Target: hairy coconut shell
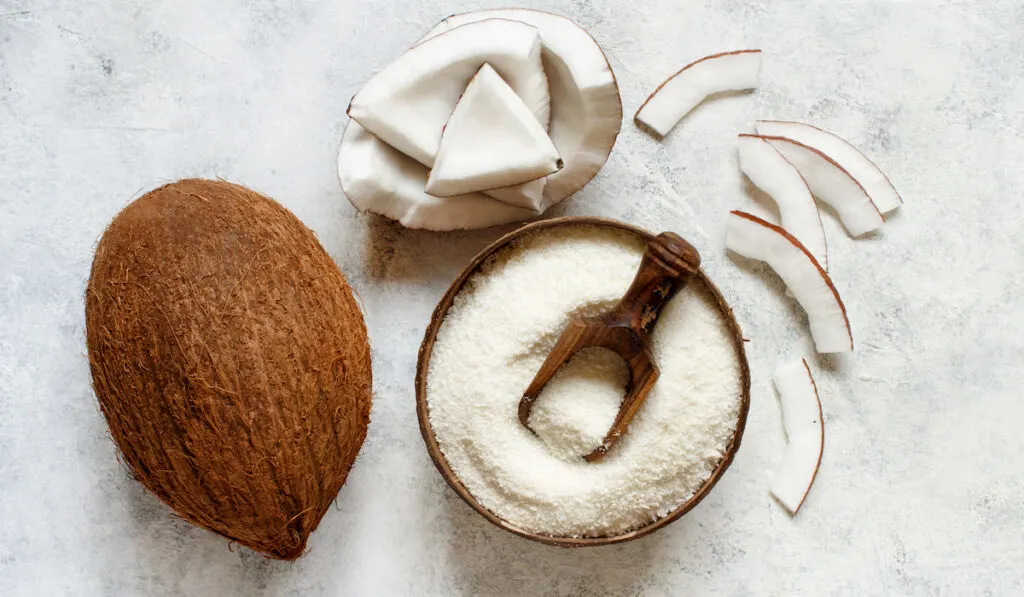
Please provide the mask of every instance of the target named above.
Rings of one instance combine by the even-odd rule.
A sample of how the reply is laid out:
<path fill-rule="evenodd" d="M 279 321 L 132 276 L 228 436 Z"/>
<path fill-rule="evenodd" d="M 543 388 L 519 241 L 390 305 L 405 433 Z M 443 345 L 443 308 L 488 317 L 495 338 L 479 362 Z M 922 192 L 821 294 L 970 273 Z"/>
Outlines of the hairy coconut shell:
<path fill-rule="evenodd" d="M 110 223 L 97 248 L 86 296 L 87 343 L 94 388 L 112 436 L 136 478 L 184 519 L 275 558 L 296 559 L 342 486 L 366 434 L 371 402 L 371 363 L 365 323 L 347 281 L 309 229 L 281 204 L 243 187 L 219 181 L 185 180 L 153 190 L 128 206 Z"/>

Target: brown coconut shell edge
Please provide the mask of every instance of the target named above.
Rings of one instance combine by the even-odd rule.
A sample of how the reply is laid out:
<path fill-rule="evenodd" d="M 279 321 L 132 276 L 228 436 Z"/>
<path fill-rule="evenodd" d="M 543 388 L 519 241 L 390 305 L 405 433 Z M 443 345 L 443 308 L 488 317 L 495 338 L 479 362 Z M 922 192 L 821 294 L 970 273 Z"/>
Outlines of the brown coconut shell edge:
<path fill-rule="evenodd" d="M 516 240 L 534 232 L 551 228 L 588 226 L 617 229 L 635 234 L 645 241 L 653 240 L 654 234 L 641 228 L 615 220 L 597 217 L 561 217 L 528 224 L 503 236 L 484 249 L 460 272 L 434 310 L 419 351 L 416 376 L 417 413 L 421 434 L 433 463 L 448 484 L 462 500 L 492 524 L 516 535 L 544 544 L 567 548 L 609 545 L 633 540 L 650 534 L 676 521 L 702 501 L 720 479 L 731 464 L 740 446 L 750 406 L 750 368 L 746 357 L 743 334 L 733 312 L 719 290 L 701 269 L 696 274 L 711 292 L 730 326 L 740 366 L 741 386 L 740 404 L 735 433 L 718 465 L 709 477 L 688 500 L 668 514 L 648 524 L 616 536 L 582 537 L 569 537 L 540 534 L 516 527 L 491 512 L 476 500 L 456 475 L 447 462 L 430 425 L 427 398 L 427 372 L 433 346 L 439 329 L 455 298 L 467 282 L 488 259 Z"/>

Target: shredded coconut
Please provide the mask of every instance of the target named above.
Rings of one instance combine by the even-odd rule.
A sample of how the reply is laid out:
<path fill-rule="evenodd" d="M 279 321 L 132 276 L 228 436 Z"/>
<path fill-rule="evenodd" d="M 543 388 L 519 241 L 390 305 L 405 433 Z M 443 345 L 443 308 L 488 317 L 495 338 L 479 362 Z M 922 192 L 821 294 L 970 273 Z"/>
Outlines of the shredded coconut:
<path fill-rule="evenodd" d="M 581 458 L 600 443 L 616 415 L 629 374 L 621 358 L 601 348 L 582 351 L 556 374 L 537 400 L 530 422 L 536 436 L 521 425 L 516 412 L 521 397 L 572 313 L 590 314 L 609 308 L 627 289 L 638 267 L 645 244 L 632 233 L 596 227 L 575 230 L 558 228 L 536 231 L 495 255 L 468 281 L 454 301 L 438 331 L 428 370 L 427 401 L 430 421 L 444 458 L 472 495 L 493 514 L 524 530 L 557 536 L 616 536 L 665 516 L 689 499 L 716 468 L 735 432 L 739 414 L 741 385 L 739 360 L 727 321 L 707 287 L 696 279 L 664 307 L 651 339 L 661 375 L 625 435 L 599 463 L 587 463 Z"/>

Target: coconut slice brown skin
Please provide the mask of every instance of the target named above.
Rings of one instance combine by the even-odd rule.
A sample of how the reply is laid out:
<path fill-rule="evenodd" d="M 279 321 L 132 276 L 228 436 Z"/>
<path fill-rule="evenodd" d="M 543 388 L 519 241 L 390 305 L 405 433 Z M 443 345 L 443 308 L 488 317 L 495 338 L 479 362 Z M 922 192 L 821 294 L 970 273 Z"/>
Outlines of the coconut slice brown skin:
<path fill-rule="evenodd" d="M 338 175 L 344 194 L 353 207 L 362 212 L 374 213 L 398 222 L 405 228 L 438 231 L 482 228 L 507 224 L 536 217 L 536 213 L 527 209 L 515 207 L 481 193 L 474 193 L 444 198 L 433 197 L 424 191 L 428 173 L 418 163 L 379 140 L 351 119 L 345 129 L 338 157 Z"/>
<path fill-rule="evenodd" d="M 786 456 L 773 481 L 771 491 L 778 501 L 794 516 L 798 513 L 808 495 L 820 469 L 825 440 L 824 419 L 821 402 L 816 383 L 806 360 L 802 358 L 799 363 L 781 367 L 775 372 L 774 380 L 783 410 L 783 416 L 787 434 L 789 438 Z M 811 446 L 813 450 L 811 454 L 814 459 L 813 468 L 803 481 L 798 500 L 784 499 L 779 492 L 790 487 L 777 486 L 780 481 L 777 477 L 786 466 L 785 458 L 793 458 L 789 451 L 794 443 L 803 446 L 804 437 L 800 437 L 804 429 L 795 429 L 788 421 L 794 418 L 789 411 L 798 407 L 790 401 L 798 400 L 798 396 L 787 394 L 785 386 L 780 386 L 780 377 L 792 374 L 799 364 L 799 374 L 805 374 L 809 389 L 813 397 L 816 419 L 811 426 L 816 428 L 817 433 L 811 438 L 816 441 L 816 445 Z"/>
<path fill-rule="evenodd" d="M 815 187 L 809 174 L 805 172 L 800 172 L 816 197 L 832 207 L 840 217 L 840 221 L 851 235 L 855 237 L 875 230 L 885 223 L 886 219 L 884 215 L 875 204 L 862 185 L 840 164 L 826 154 L 815 148 L 795 140 L 785 137 L 766 135 L 752 135 L 768 141 L 780 151 L 786 159 L 792 163 L 794 160 L 786 155 L 786 147 L 789 146 L 812 154 L 832 168 L 855 186 L 866 199 L 877 219 L 871 226 L 856 227 L 851 230 L 850 222 L 844 220 L 844 207 L 835 203 L 828 195 Z M 799 171 L 800 167 L 794 164 Z"/>
<path fill-rule="evenodd" d="M 776 234 L 790 244 L 795 249 L 802 253 L 808 261 L 818 273 L 833 297 L 840 310 L 849 342 L 849 348 L 841 351 L 834 350 L 822 351 L 827 353 L 838 352 L 852 352 L 854 347 L 852 331 L 847 311 L 838 291 L 829 275 L 816 260 L 811 252 L 806 249 L 798 239 L 782 228 L 749 213 L 738 210 L 733 210 L 729 214 L 763 227 Z"/>
<path fill-rule="evenodd" d="M 634 115 L 634 124 L 642 130 L 660 139 L 665 137 L 689 112 L 703 101 L 699 102 L 686 112 L 681 115 L 669 129 L 662 132 L 657 130 L 642 120 L 641 114 L 646 106 L 661 92 L 678 77 L 690 69 L 705 62 L 731 56 L 750 54 L 760 56 L 763 50 L 758 49 L 743 49 L 738 50 L 722 52 L 705 56 L 684 66 L 666 79 L 645 99 Z"/>
<path fill-rule="evenodd" d="M 878 165 L 859 149 L 838 135 L 822 128 L 808 123 L 779 120 L 760 120 L 755 123 L 759 135 L 775 135 L 794 139 L 810 146 L 822 147 L 821 141 L 834 143 L 840 149 L 844 159 L 837 155 L 835 161 L 848 164 L 847 169 L 866 191 L 883 215 L 900 207 L 904 202 L 902 197 L 886 174 Z M 822 149 L 823 154 L 829 152 Z M 816 139 L 818 144 L 812 143 Z"/>
<path fill-rule="evenodd" d="M 670 524 L 691 510 L 704 499 L 731 464 L 740 446 L 750 406 L 750 373 L 742 332 L 733 312 L 718 289 L 702 270 L 698 270 L 690 284 L 703 283 L 712 294 L 729 325 L 739 363 L 740 391 L 740 403 L 735 432 L 721 459 L 710 476 L 691 498 L 668 514 L 644 526 L 616 536 L 578 537 L 561 537 L 531 532 L 511 524 L 492 513 L 476 500 L 456 475 L 447 462 L 434 434 L 429 418 L 429 408 L 427 402 L 427 375 L 432 351 L 440 326 L 458 294 L 477 271 L 494 255 L 529 233 L 560 227 L 571 229 L 590 227 L 622 230 L 636 235 L 648 243 L 655 236 L 646 230 L 615 220 L 596 217 L 563 217 L 528 224 L 502 237 L 484 249 L 461 271 L 435 309 L 419 350 L 416 377 L 417 414 L 421 433 L 430 456 L 440 474 L 461 499 L 492 524 L 516 535 L 544 544 L 568 548 L 598 546 L 626 542 L 648 535 Z"/>
<path fill-rule="evenodd" d="M 792 233 L 814 256 L 824 270 L 828 271 L 828 260 L 827 241 L 817 204 L 806 181 L 795 167 L 767 140 L 754 135 L 744 133 L 738 135 L 737 141 L 740 169 L 751 182 L 769 196 L 778 207 L 783 228 Z M 809 217 L 806 212 L 813 212 L 813 217 Z"/>
<path fill-rule="evenodd" d="M 365 438 L 371 405 L 371 363 L 366 327 L 352 291 L 341 272 L 308 228 L 279 203 L 243 187 L 223 181 L 183 180 L 151 191 L 125 208 L 107 228 L 97 247 L 85 298 L 87 342 L 93 385 L 112 437 L 134 477 L 184 519 L 273 558 L 291 560 L 303 554 L 307 540 L 337 495 Z"/>

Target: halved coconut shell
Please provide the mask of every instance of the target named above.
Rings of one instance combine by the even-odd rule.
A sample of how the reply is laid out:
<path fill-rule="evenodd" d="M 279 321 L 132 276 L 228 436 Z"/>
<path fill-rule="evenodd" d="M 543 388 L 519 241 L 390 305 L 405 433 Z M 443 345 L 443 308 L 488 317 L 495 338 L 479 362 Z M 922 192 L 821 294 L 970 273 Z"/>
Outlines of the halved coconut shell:
<path fill-rule="evenodd" d="M 461 291 L 490 258 L 525 236 L 534 232 L 556 228 L 576 229 L 589 227 L 618 229 L 634 234 L 645 241 L 651 241 L 655 236 L 644 230 L 618 221 L 592 217 L 567 217 L 548 220 L 527 225 L 497 240 L 478 254 L 459 274 L 435 309 L 420 348 L 416 376 L 417 413 L 421 432 L 429 454 L 438 470 L 453 490 L 478 513 L 491 523 L 507 531 L 537 542 L 564 547 L 598 546 L 629 541 L 649 534 L 668 525 L 694 508 L 710 491 L 730 465 L 740 445 L 750 405 L 750 375 L 742 333 L 732 311 L 719 291 L 702 270 L 695 274 L 691 284 L 704 284 L 713 295 L 730 326 L 740 367 L 741 389 L 739 412 L 735 434 L 710 476 L 691 498 L 672 511 L 645 526 L 617 536 L 593 537 L 559 537 L 535 533 L 517 527 L 496 516 L 475 499 L 449 466 L 435 436 L 431 425 L 427 395 L 427 380 L 430 360 L 435 340 L 447 313 Z"/>

